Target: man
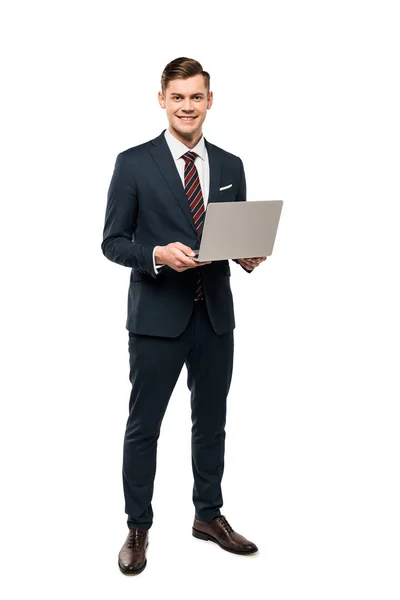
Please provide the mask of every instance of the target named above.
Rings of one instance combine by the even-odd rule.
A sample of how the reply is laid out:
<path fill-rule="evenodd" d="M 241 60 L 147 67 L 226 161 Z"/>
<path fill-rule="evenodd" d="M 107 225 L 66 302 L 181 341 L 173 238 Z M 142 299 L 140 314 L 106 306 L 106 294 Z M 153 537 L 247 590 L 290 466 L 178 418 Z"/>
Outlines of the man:
<path fill-rule="evenodd" d="M 232 376 L 235 321 L 228 260 L 197 264 L 191 257 L 199 246 L 207 202 L 242 201 L 246 199 L 245 175 L 241 159 L 209 143 L 202 135 L 202 125 L 213 102 L 209 75 L 197 61 L 182 57 L 170 62 L 163 71 L 158 99 L 161 107 L 166 110 L 169 127 L 153 140 L 126 150 L 118 155 L 108 194 L 102 249 L 108 259 L 131 268 L 126 327 L 129 333 L 130 379 L 132 385 L 123 451 L 123 483 L 129 532 L 118 558 L 119 570 L 128 575 L 140 573 L 147 564 L 148 533 L 153 521 L 152 500 L 156 463 L 157 442 L 163 416 L 184 363 L 188 371 L 188 386 L 191 392 L 193 492 L 195 515 L 192 532 L 196 538 L 213 541 L 226 551 L 247 555 L 257 551 L 256 545 L 234 531 L 220 511 L 222 504 L 221 482 L 224 466 L 226 402 Z M 249 273 L 266 257 L 235 260 Z"/>

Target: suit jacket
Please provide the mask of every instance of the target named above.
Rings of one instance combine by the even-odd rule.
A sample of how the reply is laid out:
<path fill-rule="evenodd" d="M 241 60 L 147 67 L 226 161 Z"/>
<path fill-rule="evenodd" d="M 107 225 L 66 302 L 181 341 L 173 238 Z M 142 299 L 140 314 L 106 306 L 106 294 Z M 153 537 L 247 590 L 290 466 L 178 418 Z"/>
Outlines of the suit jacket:
<path fill-rule="evenodd" d="M 109 260 L 131 268 L 126 327 L 129 331 L 139 334 L 167 337 L 177 337 L 184 331 L 192 314 L 197 278 L 197 267 L 178 272 L 166 265 L 156 274 L 154 270 L 152 257 L 154 246 L 178 241 L 194 249 L 199 247 L 202 230 L 197 234 L 183 185 L 164 135 L 165 129 L 159 136 L 152 140 L 121 152 L 117 157 L 109 189 L 102 243 L 102 251 Z M 206 303 L 211 324 L 216 334 L 221 335 L 231 331 L 235 328 L 233 300 L 230 285 L 230 267 L 227 259 L 200 266 Z M 205 140 L 210 169 L 210 185 L 208 202 L 246 201 L 246 184 L 243 164 L 240 158 L 219 148 Z M 219 189 L 232 184 L 227 190 Z"/>

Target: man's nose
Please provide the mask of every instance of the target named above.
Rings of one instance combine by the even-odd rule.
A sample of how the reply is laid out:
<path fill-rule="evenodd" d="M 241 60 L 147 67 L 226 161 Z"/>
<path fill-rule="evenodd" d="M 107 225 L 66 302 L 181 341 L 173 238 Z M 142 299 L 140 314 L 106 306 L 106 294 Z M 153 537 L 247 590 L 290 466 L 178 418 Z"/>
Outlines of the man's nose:
<path fill-rule="evenodd" d="M 191 100 L 187 98 L 188 99 L 184 100 L 183 110 L 187 112 L 192 112 Z"/>

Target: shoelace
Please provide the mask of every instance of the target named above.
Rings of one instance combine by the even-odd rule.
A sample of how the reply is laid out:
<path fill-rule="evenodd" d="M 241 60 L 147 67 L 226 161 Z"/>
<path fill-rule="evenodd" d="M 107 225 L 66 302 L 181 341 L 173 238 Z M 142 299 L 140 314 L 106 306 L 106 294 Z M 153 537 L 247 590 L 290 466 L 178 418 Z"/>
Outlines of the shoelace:
<path fill-rule="evenodd" d="M 135 528 L 136 529 L 131 529 L 130 534 L 129 540 L 127 546 L 130 549 L 140 548 L 144 534 L 144 533 L 141 529 Z"/>
<path fill-rule="evenodd" d="M 216 519 L 223 527 L 227 534 L 228 533 L 229 534 L 234 532 L 234 530 L 233 529 L 224 516 L 220 515 L 222 516 L 218 516 Z"/>

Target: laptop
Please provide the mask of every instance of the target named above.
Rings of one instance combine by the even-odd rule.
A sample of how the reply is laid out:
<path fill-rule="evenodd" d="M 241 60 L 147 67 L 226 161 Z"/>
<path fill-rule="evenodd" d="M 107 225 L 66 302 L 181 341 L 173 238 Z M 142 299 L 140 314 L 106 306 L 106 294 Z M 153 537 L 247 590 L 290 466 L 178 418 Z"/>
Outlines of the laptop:
<path fill-rule="evenodd" d="M 272 254 L 283 203 L 282 199 L 265 201 L 212 202 L 207 204 L 200 247 L 193 251 L 197 254 L 192 259 L 197 262 L 204 262 L 221 260 L 267 256 Z"/>

